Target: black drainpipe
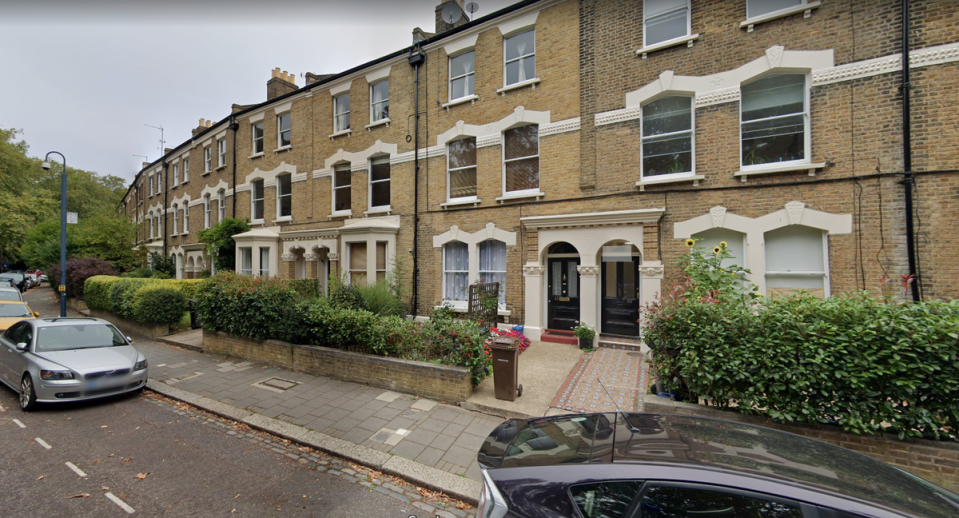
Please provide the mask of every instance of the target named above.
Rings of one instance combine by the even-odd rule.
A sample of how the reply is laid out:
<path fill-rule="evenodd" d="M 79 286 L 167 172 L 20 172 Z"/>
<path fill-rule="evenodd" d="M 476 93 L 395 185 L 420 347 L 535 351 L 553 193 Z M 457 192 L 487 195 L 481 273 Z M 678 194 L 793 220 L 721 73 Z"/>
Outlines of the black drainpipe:
<path fill-rule="evenodd" d="M 419 45 L 414 45 L 411 49 L 409 64 L 413 65 L 415 70 L 414 91 L 414 110 L 415 114 L 414 131 L 414 204 L 413 227 L 413 257 L 411 307 L 414 316 L 417 312 L 418 282 L 418 214 L 418 201 L 419 157 L 418 153 L 419 143 L 419 123 L 420 115 L 418 107 L 419 66 L 425 62 L 426 58 Z"/>
<path fill-rule="evenodd" d="M 162 213 L 164 217 L 161 231 L 163 235 L 163 256 L 165 260 L 168 255 L 167 210 L 168 203 L 167 174 L 167 164 L 165 160 L 161 161 L 162 181 L 162 185 L 164 192 L 164 204 Z"/>
<path fill-rule="evenodd" d="M 229 127 L 233 132 L 232 157 L 232 187 L 234 191 L 232 198 L 232 217 L 236 219 L 236 191 L 235 193 L 236 185 L 236 138 L 237 140 L 236 132 L 238 128 L 238 123 L 235 122 L 233 113 L 231 114 Z"/>
<path fill-rule="evenodd" d="M 910 27 L 909 0 L 902 0 L 902 70 L 902 83 L 901 87 L 902 101 L 903 158 L 905 176 L 900 183 L 904 186 L 908 269 L 909 274 L 914 276 L 911 285 L 912 298 L 915 302 L 921 300 L 920 288 L 919 284 L 922 280 L 916 268 L 916 243 L 914 225 L 914 217 L 913 196 L 914 176 L 912 168 L 911 145 L 910 68 L 910 50 L 909 35 Z"/>

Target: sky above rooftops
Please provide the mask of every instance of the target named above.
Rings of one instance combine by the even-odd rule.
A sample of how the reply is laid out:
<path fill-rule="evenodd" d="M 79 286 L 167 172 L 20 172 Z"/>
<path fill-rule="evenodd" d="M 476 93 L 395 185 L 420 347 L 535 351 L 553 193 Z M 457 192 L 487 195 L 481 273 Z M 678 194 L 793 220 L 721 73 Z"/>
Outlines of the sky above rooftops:
<path fill-rule="evenodd" d="M 228 115 L 232 104 L 254 104 L 266 101 L 266 84 L 275 66 L 296 75 L 298 87 L 305 85 L 305 73 L 338 73 L 411 45 L 413 27 L 434 30 L 434 9 L 440 0 L 163 0 L 7 0 L 0 3 L 0 44 L 5 50 L 0 69 L 0 127 L 24 130 L 20 137 L 30 145 L 29 155 L 41 157 L 53 149 L 65 154 L 69 166 L 132 180 L 144 161 L 154 161 L 160 157 L 160 131 L 146 125 L 164 127 L 165 147 L 172 148 L 189 139 L 200 118 L 219 120 Z M 474 17 L 482 17 L 519 0 L 473 0 L 480 6 Z"/>

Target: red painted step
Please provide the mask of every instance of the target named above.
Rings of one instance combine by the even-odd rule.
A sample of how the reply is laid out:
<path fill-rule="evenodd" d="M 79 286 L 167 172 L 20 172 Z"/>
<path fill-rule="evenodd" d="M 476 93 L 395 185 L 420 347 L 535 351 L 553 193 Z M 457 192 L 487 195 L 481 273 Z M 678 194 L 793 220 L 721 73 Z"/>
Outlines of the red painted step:
<path fill-rule="evenodd" d="M 540 339 L 547 342 L 558 343 L 573 345 L 578 345 L 578 339 L 571 330 L 566 330 L 546 329 Z"/>

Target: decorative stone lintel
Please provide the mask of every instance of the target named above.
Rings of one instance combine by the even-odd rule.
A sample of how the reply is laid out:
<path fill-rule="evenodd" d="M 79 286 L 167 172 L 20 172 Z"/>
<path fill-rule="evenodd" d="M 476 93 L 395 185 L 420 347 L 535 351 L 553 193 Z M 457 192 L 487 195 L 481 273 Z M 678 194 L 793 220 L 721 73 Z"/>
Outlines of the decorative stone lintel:
<path fill-rule="evenodd" d="M 639 266 L 639 272 L 642 278 L 649 278 L 664 279 L 664 266 Z"/>
<path fill-rule="evenodd" d="M 310 261 L 308 262 L 317 261 L 318 259 L 318 255 L 316 254 L 305 254 L 304 257 L 305 261 Z"/>
<path fill-rule="evenodd" d="M 524 276 L 530 277 L 537 276 L 542 276 L 545 272 L 545 266 L 539 265 L 525 265 L 523 269 Z"/>
<path fill-rule="evenodd" d="M 583 266 L 581 265 L 576 267 L 581 276 L 590 277 L 595 277 L 599 275 L 600 271 L 600 266 Z"/>
<path fill-rule="evenodd" d="M 339 261 L 339 253 L 337 252 L 330 252 L 328 255 L 329 260 L 332 261 Z"/>
<path fill-rule="evenodd" d="M 294 261 L 295 259 L 295 254 L 282 254 L 280 258 L 284 261 Z"/>

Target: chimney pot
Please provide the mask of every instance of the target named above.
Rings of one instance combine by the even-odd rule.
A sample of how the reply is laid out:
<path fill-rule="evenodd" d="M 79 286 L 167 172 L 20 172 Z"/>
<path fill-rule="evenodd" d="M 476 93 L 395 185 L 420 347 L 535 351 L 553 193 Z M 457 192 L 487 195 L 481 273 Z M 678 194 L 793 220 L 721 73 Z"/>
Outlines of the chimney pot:
<path fill-rule="evenodd" d="M 199 125 L 200 127 L 204 127 L 205 125 L 205 120 L 204 118 L 200 118 L 199 121 Z"/>

